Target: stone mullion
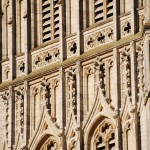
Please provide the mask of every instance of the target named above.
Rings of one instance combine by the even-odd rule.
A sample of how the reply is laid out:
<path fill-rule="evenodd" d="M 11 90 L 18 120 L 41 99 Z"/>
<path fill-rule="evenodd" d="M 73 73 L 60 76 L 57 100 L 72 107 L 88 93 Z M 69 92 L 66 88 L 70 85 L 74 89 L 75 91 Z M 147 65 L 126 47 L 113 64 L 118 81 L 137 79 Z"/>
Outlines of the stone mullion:
<path fill-rule="evenodd" d="M 8 96 L 6 100 L 3 99 L 3 110 L 2 108 L 3 112 L 3 116 L 4 120 L 3 119 L 4 123 L 3 125 L 4 127 L 4 132 L 3 130 L 4 134 L 4 138 L 7 142 L 8 140 L 8 134 L 7 136 L 8 132 L 8 125 L 7 127 L 8 123 L 8 115 L 9 105 L 9 101 Z"/>
<path fill-rule="evenodd" d="M 149 92 L 150 88 L 150 50 L 149 52 L 150 48 L 150 34 L 147 30 L 145 34 L 144 45 L 144 68 L 145 72 L 144 70 L 145 77 L 144 75 L 145 90 Z M 147 146 L 144 146 L 148 148 L 143 150 L 147 150 L 150 149 L 150 131 L 149 127 L 150 121 L 150 99 L 149 97 L 145 97 L 144 104 L 144 111 L 143 109 L 144 113 L 143 111 L 144 114 L 142 118 L 143 119 L 145 115 L 145 122 L 143 123 L 145 127 L 145 130 L 144 127 L 142 127 L 144 131 L 148 131 L 144 134 L 143 132 L 143 136 L 146 136 L 146 143 L 143 144 Z M 146 96 L 148 96 L 147 94 Z"/>
<path fill-rule="evenodd" d="M 62 128 L 62 135 L 60 137 L 61 142 L 61 146 L 60 150 L 65 150 L 66 148 L 66 140 L 65 142 L 66 137 L 65 139 L 64 129 L 66 122 L 65 123 L 66 117 L 65 118 L 66 110 L 66 99 L 65 95 L 66 97 L 65 93 L 66 89 L 65 91 L 65 85 L 64 87 L 65 83 L 65 73 L 63 68 L 61 66 L 59 69 L 59 76 L 60 82 L 59 84 L 60 88 L 60 92 L 59 105 L 57 109 L 61 110 L 58 112 L 60 112 L 58 116 L 59 124 L 61 130 Z"/>
<path fill-rule="evenodd" d="M 120 31 L 119 27 L 120 29 L 119 18 L 119 14 L 120 16 L 119 11 L 120 7 L 119 6 L 119 0 L 113 0 L 113 24 L 114 26 L 113 31 L 114 35 L 114 39 L 116 42 L 119 38 Z"/>
<path fill-rule="evenodd" d="M 150 21 L 150 1 L 148 0 L 144 0 L 144 12 L 146 20 L 146 23 L 149 23 Z"/>
<path fill-rule="evenodd" d="M 105 0 L 103 0 L 103 20 L 106 20 L 107 18 L 107 1 Z"/>
<path fill-rule="evenodd" d="M 95 23 L 95 2 L 94 1 L 96 0 L 92 0 L 90 1 L 89 2 L 89 19 L 88 17 L 89 21 L 89 26 L 90 26 Z"/>
<path fill-rule="evenodd" d="M 115 117 L 116 123 L 115 138 L 115 146 L 117 150 L 122 150 L 122 137 L 121 139 L 122 133 L 121 124 L 121 120 L 119 112 L 120 107 L 121 109 L 120 97 L 120 93 L 119 95 L 120 91 L 119 86 L 120 82 L 119 77 L 120 79 L 119 72 L 119 66 L 120 68 L 119 59 L 119 54 L 117 48 L 115 48 L 113 49 L 114 65 L 114 83 L 115 81 L 114 85 L 116 85 L 114 89 L 114 93 L 117 93 L 113 96 L 115 96 L 114 98 L 116 101 L 116 107 L 115 105 L 116 113 L 117 113 Z"/>
<path fill-rule="evenodd" d="M 30 91 L 33 93 L 30 93 L 30 127 L 31 133 L 30 133 L 32 137 L 32 134 L 34 130 L 34 120 L 35 122 L 34 115 L 34 99 L 35 93 L 34 95 L 33 91 Z"/>
<path fill-rule="evenodd" d="M 10 66 L 10 80 L 13 80 L 15 76 L 16 71 L 15 68 L 15 36 L 17 36 L 13 33 L 15 33 L 15 15 L 14 17 L 15 13 L 14 6 L 14 2 L 11 0 L 9 2 L 9 16 L 8 20 L 9 18 L 8 23 L 8 34 L 9 32 L 8 36 L 9 34 L 8 39 L 9 43 L 8 44 L 9 55 L 10 61 L 9 60 Z"/>
<path fill-rule="evenodd" d="M 111 98 L 110 93 L 110 70 L 109 72 L 110 67 L 107 63 L 106 68 L 106 96 L 107 98 Z"/>
<path fill-rule="evenodd" d="M 127 137 L 128 139 L 127 135 L 127 131 L 125 130 L 124 129 L 123 136 L 123 140 L 124 138 L 123 144 L 123 148 L 124 150 L 128 150 L 128 142 Z"/>
<path fill-rule="evenodd" d="M 52 119 L 55 119 L 56 118 L 56 114 L 55 107 L 56 106 L 55 103 L 55 90 L 54 92 L 55 89 L 54 84 L 51 89 L 51 109 L 50 107 L 51 111 L 51 115 Z"/>
<path fill-rule="evenodd" d="M 60 24 L 59 22 L 60 30 L 59 29 L 60 37 L 60 58 L 62 62 L 67 56 L 66 49 L 65 51 L 66 47 L 65 49 L 66 45 L 65 39 L 66 31 L 66 24 L 65 26 L 66 22 L 66 21 L 65 17 L 66 19 L 65 6 L 66 8 L 65 3 L 66 3 L 65 0 L 61 0 L 61 3 L 59 7 L 59 16 L 60 14 L 59 20 Z"/>
<path fill-rule="evenodd" d="M 144 46 L 143 45 L 144 51 L 144 68 L 145 72 L 144 70 L 145 77 L 145 81 L 143 82 L 145 82 L 145 86 L 146 90 L 149 90 L 150 88 L 150 50 L 149 52 L 150 48 L 150 32 L 146 31 L 148 33 L 145 33 Z"/>
<path fill-rule="evenodd" d="M 51 25 L 51 40 L 55 39 L 54 38 L 54 1 L 51 1 L 50 4 L 50 11 Z"/>
<path fill-rule="evenodd" d="M 9 100 L 8 98 L 9 104 L 9 108 L 8 112 L 9 116 L 8 121 L 8 150 L 12 150 L 13 149 L 13 145 L 15 141 L 13 140 L 15 140 L 14 136 L 15 132 L 14 134 L 15 130 L 14 132 L 15 118 L 14 119 L 15 115 L 14 117 L 15 111 L 14 109 L 15 105 L 14 96 L 14 92 L 11 85 L 9 88 Z"/>
<path fill-rule="evenodd" d="M 37 41 L 36 40 L 37 44 L 36 46 L 38 46 L 43 43 L 43 34 L 42 30 L 43 32 L 42 27 L 42 23 L 43 25 L 42 20 L 42 0 L 38 0 L 35 2 L 37 6 L 37 13 L 36 11 L 37 15 L 36 13 L 37 17 L 37 23 L 36 21 L 37 25 L 37 31 L 36 29 L 37 34 L 36 32 L 37 37 L 36 39 Z"/>
<path fill-rule="evenodd" d="M 137 25 L 136 18 L 137 15 L 136 14 L 137 9 L 136 11 L 136 4 L 135 0 L 131 0 L 130 2 L 131 6 L 131 34 L 135 34 L 137 29 L 136 28 L 136 23 Z"/>
<path fill-rule="evenodd" d="M 131 59 L 131 79 L 132 83 L 131 83 L 132 103 L 131 110 L 133 122 L 132 127 L 132 136 L 133 134 L 132 142 L 135 146 L 134 145 L 134 150 L 138 150 L 138 124 L 137 109 L 137 89 L 136 91 L 137 87 L 137 83 L 136 78 L 137 77 L 136 70 L 136 46 L 134 41 L 130 43 L 131 53 L 130 57 Z"/>
<path fill-rule="evenodd" d="M 82 17 L 82 11 L 81 13 L 83 2 L 80 0 L 76 0 L 75 2 L 77 3 L 76 14 L 77 15 L 76 18 L 76 26 L 77 40 L 77 54 L 78 56 L 82 54 L 83 50 L 83 44 L 82 46 L 83 41 L 82 43 L 83 39 L 82 30 L 81 32 L 83 24 Z"/>
<path fill-rule="evenodd" d="M 23 1 L 23 5 L 24 7 L 20 9 L 23 9 L 24 11 L 23 18 L 20 19 L 24 19 L 24 25 L 23 23 L 24 32 L 23 32 L 25 36 L 24 35 L 24 39 L 20 40 L 23 41 L 24 45 L 23 48 L 25 49 L 21 50 L 25 52 L 25 74 L 28 74 L 31 66 L 29 65 L 31 64 L 30 61 L 29 56 L 30 58 L 30 52 L 31 46 L 30 46 L 31 44 L 30 39 L 31 35 L 30 32 L 31 34 L 30 30 L 31 32 L 30 20 L 31 22 L 30 17 L 30 11 L 31 13 L 30 9 L 30 6 L 28 0 L 27 1 Z"/>
<path fill-rule="evenodd" d="M 17 31 L 16 29 L 17 34 L 16 37 L 17 41 L 17 44 L 16 42 L 17 49 L 16 53 L 18 56 L 21 52 L 21 45 L 20 47 L 21 43 L 21 39 L 20 35 L 21 31 L 19 30 L 21 30 L 20 23 L 21 25 L 20 20 L 21 22 L 20 15 L 20 1 L 17 1 L 16 6 L 16 15 L 17 13 L 16 18 L 17 22 L 16 20 L 17 24 L 16 23 Z"/>
<path fill-rule="evenodd" d="M 82 69 L 82 65 L 80 61 L 78 61 L 76 65 L 77 65 L 76 80 L 76 84 L 77 90 L 76 88 L 77 94 L 76 104 L 77 110 L 77 129 L 76 129 L 78 133 L 77 149 L 80 150 L 84 149 L 83 148 L 83 142 L 82 138 L 83 140 L 82 129 L 83 113 L 83 89 L 82 91 L 83 87 L 83 83 L 82 79 L 83 81 L 82 72 L 83 72 Z"/>
<path fill-rule="evenodd" d="M 23 139 L 24 145 L 26 145 L 26 148 L 28 143 L 29 137 L 30 127 L 29 126 L 30 122 L 29 124 L 29 94 L 30 96 L 28 81 L 24 81 L 24 89 L 25 87 L 24 94 L 24 130 L 23 128 L 24 132 Z"/>
<path fill-rule="evenodd" d="M 87 13 L 88 12 L 87 3 L 89 3 L 85 0 L 83 0 L 83 27 L 84 29 L 88 27 L 88 23 L 87 23 L 89 20 Z M 94 8 L 94 5 L 93 6 Z"/>
<path fill-rule="evenodd" d="M 31 34 L 31 48 L 32 50 L 35 46 L 35 33 L 36 35 L 35 30 L 36 25 L 35 22 L 35 13 L 36 15 L 35 6 L 35 1 L 31 1 L 30 3 L 31 11 L 31 29 L 32 27 Z"/>
<path fill-rule="evenodd" d="M 71 7 L 71 0 L 67 0 L 66 4 L 67 8 L 66 11 L 67 9 L 67 36 L 70 35 L 72 31 L 71 30 L 71 10 L 72 12 Z"/>
<path fill-rule="evenodd" d="M 84 103 L 85 101 L 84 105 L 85 103 L 84 107 L 85 109 L 83 110 L 85 110 L 84 114 L 87 115 L 88 109 L 88 74 L 85 74 L 84 78 L 85 76 L 84 83 Z"/>

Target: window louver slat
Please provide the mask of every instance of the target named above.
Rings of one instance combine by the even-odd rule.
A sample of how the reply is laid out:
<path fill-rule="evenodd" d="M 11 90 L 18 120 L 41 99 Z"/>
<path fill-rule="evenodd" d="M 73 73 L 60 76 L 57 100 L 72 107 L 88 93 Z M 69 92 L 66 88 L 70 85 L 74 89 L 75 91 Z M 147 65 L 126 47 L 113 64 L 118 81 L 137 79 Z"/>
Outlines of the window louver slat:
<path fill-rule="evenodd" d="M 43 30 L 42 28 L 43 38 L 43 42 L 48 42 L 48 41 L 53 39 L 59 37 L 59 7 L 58 0 L 52 0 L 54 1 L 48 0 L 42 0 L 42 26 Z M 53 7 L 53 8 L 50 7 L 54 6 Z"/>
<path fill-rule="evenodd" d="M 43 31 L 42 29 L 43 37 L 43 42 L 47 42 L 48 41 L 51 39 L 51 12 L 50 7 L 51 5 L 49 0 L 43 0 L 42 7 L 42 18 L 43 22 L 42 20 Z"/>
<path fill-rule="evenodd" d="M 95 22 L 98 22 L 111 17 L 113 16 L 113 0 L 106 0 L 108 1 L 102 0 L 95 0 L 94 6 L 95 16 Z"/>

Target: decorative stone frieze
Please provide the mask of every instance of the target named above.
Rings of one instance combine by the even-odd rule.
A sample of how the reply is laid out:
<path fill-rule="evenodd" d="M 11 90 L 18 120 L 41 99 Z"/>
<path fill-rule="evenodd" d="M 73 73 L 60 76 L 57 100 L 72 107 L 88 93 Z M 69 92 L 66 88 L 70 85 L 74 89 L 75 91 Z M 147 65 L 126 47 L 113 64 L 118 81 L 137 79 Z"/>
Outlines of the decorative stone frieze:
<path fill-rule="evenodd" d="M 60 52 L 58 48 L 54 48 L 48 51 L 41 52 L 33 56 L 32 66 L 32 70 L 36 70 L 37 69 L 48 65 L 53 63 L 57 61 L 59 61 L 60 53 Z"/>
<path fill-rule="evenodd" d="M 89 49 L 97 47 L 102 45 L 113 41 L 113 30 L 110 26 L 110 28 L 108 28 L 98 31 L 94 31 L 96 32 L 89 35 L 86 35 L 85 38 L 85 51 L 89 50 Z"/>

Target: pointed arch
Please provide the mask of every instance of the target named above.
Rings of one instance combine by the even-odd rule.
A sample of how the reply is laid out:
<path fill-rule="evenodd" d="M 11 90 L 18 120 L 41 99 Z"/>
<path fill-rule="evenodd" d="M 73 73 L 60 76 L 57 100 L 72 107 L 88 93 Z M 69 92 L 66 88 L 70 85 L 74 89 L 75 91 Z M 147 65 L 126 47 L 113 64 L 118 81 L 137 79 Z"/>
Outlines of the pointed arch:
<path fill-rule="evenodd" d="M 115 128 L 115 123 L 109 118 L 108 117 L 101 114 L 101 115 L 98 116 L 94 119 L 85 132 L 85 150 L 97 150 L 97 148 L 101 146 L 105 148 L 106 147 L 111 147 L 111 148 L 115 146 L 115 132 L 114 134 Z M 105 137 L 105 141 L 104 139 Z"/>
<path fill-rule="evenodd" d="M 49 138 L 57 142 L 58 144 L 56 145 L 60 145 L 60 140 L 59 136 L 61 135 L 61 130 L 58 130 L 60 129 L 56 126 L 57 125 L 53 123 L 46 112 L 46 111 L 43 107 L 42 116 L 40 120 L 37 128 L 34 133 L 30 139 L 29 144 L 29 149 L 35 150 L 39 150 L 39 146 L 37 145 L 41 145 L 42 142 L 44 144 Z"/>

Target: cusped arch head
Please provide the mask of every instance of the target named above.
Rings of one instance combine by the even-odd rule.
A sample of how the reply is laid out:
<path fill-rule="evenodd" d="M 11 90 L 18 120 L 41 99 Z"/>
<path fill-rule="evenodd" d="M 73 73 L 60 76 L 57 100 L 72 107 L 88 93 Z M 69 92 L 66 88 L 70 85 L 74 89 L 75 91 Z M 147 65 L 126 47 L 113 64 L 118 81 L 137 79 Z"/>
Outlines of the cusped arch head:
<path fill-rule="evenodd" d="M 85 137 L 84 135 L 85 139 L 84 143 L 85 145 L 85 150 L 93 150 L 93 148 L 92 144 L 94 144 L 94 142 L 93 138 L 96 131 L 101 126 L 105 123 L 109 125 L 111 125 L 111 129 L 114 130 L 114 123 L 115 125 L 114 121 L 113 121 L 109 118 L 107 116 L 100 114 L 102 115 L 99 115 L 96 117 L 95 118 L 92 122 L 88 127 L 85 132 Z"/>
<path fill-rule="evenodd" d="M 60 143 L 58 138 L 57 137 L 53 135 L 48 133 L 49 132 L 44 132 L 36 141 L 36 142 L 31 148 L 31 149 L 36 150 L 43 150 L 44 146 L 54 148 L 57 150 L 59 149 L 59 144 L 60 146 L 59 142 Z"/>

